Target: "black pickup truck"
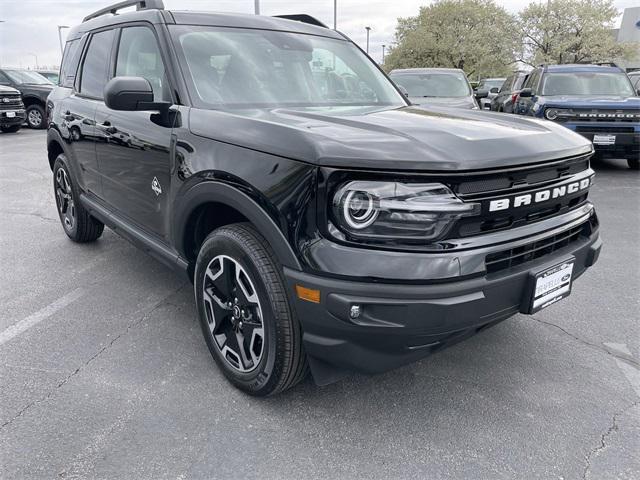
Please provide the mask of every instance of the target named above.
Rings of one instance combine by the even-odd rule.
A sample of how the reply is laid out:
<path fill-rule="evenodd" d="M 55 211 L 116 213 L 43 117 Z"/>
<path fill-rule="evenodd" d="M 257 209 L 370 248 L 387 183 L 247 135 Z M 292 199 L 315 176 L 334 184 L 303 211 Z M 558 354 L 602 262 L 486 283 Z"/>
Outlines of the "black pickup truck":
<path fill-rule="evenodd" d="M 231 383 L 254 395 L 274 394 L 295 385 L 309 370 L 320 385 L 336 380 L 349 371 L 382 372 L 416 360 L 485 329 L 517 313 L 531 314 L 570 295 L 572 282 L 596 262 L 601 248 L 596 212 L 588 197 L 594 174 L 589 162 L 593 147 L 587 139 L 552 122 L 487 112 L 440 107 L 414 108 L 377 65 L 348 38 L 304 14 L 283 17 L 166 11 L 159 0 L 125 2 L 94 13 L 69 31 L 59 83 L 48 98 L 49 124 L 47 145 L 58 211 L 65 233 L 76 242 L 96 241 L 106 225 L 161 261 L 186 274 L 193 282 L 202 331 L 212 356 Z M 139 11 L 113 15 L 120 7 L 134 5 Z"/>

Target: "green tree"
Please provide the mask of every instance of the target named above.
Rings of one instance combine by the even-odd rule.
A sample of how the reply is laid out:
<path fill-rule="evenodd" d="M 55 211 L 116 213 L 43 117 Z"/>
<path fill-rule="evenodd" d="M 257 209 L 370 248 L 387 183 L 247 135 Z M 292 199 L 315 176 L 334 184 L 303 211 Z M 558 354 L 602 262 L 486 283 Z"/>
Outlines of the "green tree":
<path fill-rule="evenodd" d="M 395 36 L 395 42 L 385 59 L 385 69 L 390 70 L 396 68 L 445 67 L 463 69 L 468 75 L 481 76 L 501 75 L 510 69 L 509 65 L 513 63 L 517 52 L 518 39 L 515 18 L 491 0 L 439 0 L 429 6 L 421 7 L 418 16 L 398 19 Z"/>
<path fill-rule="evenodd" d="M 622 44 L 617 42 L 613 33 L 614 22 L 619 13 L 613 4 L 613 0 L 550 0 L 545 3 L 532 3 L 519 14 L 519 27 L 522 37 L 521 61 L 533 65 L 541 63 L 581 63 L 613 61 L 617 58 L 628 58 L 638 51 L 639 45 L 631 43 Z"/>

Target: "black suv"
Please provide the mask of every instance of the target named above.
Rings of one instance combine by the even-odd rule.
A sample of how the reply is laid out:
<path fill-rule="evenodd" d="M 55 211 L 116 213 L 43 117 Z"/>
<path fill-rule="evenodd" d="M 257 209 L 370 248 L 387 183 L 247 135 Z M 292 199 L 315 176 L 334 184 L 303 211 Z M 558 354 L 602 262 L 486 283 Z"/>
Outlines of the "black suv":
<path fill-rule="evenodd" d="M 272 394 L 294 386 L 309 368 L 318 384 L 331 383 L 349 371 L 380 372 L 414 361 L 520 312 L 533 313 L 569 295 L 572 282 L 596 261 L 601 247 L 595 210 L 587 198 L 594 174 L 588 163 L 593 149 L 588 140 L 555 124 L 521 117 L 441 107 L 414 108 L 371 59 L 345 36 L 304 15 L 275 18 L 261 16 L 164 11 L 160 1 L 126 2 L 95 13 L 69 32 L 59 84 L 49 97 L 48 154 L 60 218 L 66 234 L 77 243 L 98 240 L 106 225 L 193 280 L 201 327 L 213 358 L 233 384 L 254 395 Z M 118 7 L 134 4 L 139 11 L 112 16 Z"/>
<path fill-rule="evenodd" d="M 11 86 L 20 92 L 26 109 L 26 120 L 28 127 L 36 129 L 42 129 L 46 128 L 46 121 L 45 110 L 46 100 L 54 85 L 47 79 L 38 73 L 33 71 L 24 70 L 0 69 L 0 85 Z"/>

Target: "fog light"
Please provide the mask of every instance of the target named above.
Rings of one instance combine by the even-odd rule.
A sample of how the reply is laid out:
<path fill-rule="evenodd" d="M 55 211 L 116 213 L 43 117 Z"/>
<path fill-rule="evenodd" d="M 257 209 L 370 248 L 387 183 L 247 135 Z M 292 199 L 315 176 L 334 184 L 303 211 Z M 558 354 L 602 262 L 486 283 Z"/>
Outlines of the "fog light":
<path fill-rule="evenodd" d="M 352 305 L 350 309 L 350 317 L 353 319 L 360 317 L 361 313 L 361 307 L 358 305 Z"/>

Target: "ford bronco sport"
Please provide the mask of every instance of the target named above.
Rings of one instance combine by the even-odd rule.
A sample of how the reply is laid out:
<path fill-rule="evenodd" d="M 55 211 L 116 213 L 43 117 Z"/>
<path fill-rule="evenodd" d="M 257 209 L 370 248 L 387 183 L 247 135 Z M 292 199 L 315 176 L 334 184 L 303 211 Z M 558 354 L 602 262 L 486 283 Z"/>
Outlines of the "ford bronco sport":
<path fill-rule="evenodd" d="M 49 125 L 47 143 L 57 206 L 63 229 L 74 242 L 98 240 L 106 225 L 193 280 L 202 331 L 211 354 L 227 378 L 240 389 L 255 395 L 275 394 L 296 384 L 309 369 L 318 384 L 333 382 L 349 371 L 379 373 L 421 358 L 521 312 L 531 314 L 569 295 L 573 281 L 596 261 L 601 247 L 596 214 L 587 197 L 594 173 L 588 164 L 593 148 L 587 139 L 551 122 L 470 110 L 413 107 L 371 59 L 345 36 L 304 15 L 274 18 L 260 16 L 165 11 L 160 0 L 121 3 L 92 14 L 68 33 L 59 83 L 48 99 Z M 117 14 L 120 7 L 137 5 L 138 11 Z"/>
<path fill-rule="evenodd" d="M 584 136 L 594 143 L 596 157 L 626 158 L 630 169 L 640 170 L 640 93 L 633 86 L 629 78 L 622 69 L 612 64 L 600 65 L 569 65 L 541 65 L 532 71 L 519 95 L 513 112 L 520 114 L 543 118 L 556 122 Z"/>

